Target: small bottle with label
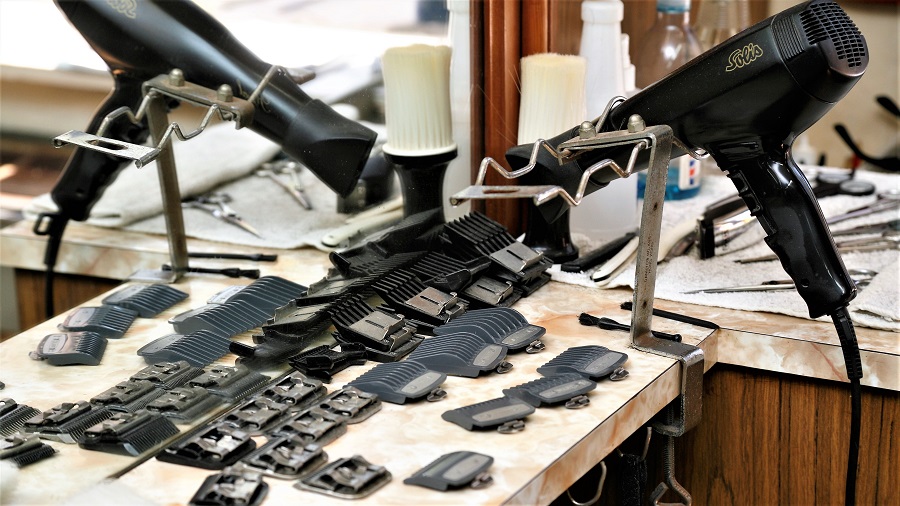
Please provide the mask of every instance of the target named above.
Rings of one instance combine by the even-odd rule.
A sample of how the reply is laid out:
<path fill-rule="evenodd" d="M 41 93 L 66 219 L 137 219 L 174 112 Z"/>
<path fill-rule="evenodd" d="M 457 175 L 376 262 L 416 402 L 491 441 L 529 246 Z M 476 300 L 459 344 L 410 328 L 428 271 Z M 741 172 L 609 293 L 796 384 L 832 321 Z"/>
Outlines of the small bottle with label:
<path fill-rule="evenodd" d="M 642 39 L 635 64 L 637 87 L 646 88 L 696 57 L 702 52 L 700 44 L 690 26 L 690 0 L 657 0 L 657 9 L 656 22 Z M 701 182 L 700 162 L 686 155 L 672 160 L 669 165 L 665 195 L 666 200 L 676 200 L 692 197 L 699 193 Z M 638 195 L 643 196 L 647 174 L 641 173 L 638 180 Z"/>

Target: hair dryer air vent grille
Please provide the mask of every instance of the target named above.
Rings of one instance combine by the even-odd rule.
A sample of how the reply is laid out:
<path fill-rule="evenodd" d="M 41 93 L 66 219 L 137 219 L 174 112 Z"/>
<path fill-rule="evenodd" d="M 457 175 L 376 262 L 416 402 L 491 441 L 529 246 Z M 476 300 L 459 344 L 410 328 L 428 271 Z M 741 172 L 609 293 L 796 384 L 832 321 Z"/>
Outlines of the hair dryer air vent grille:
<path fill-rule="evenodd" d="M 812 4 L 800 14 L 801 19 L 805 33 L 810 44 L 815 44 L 827 39 L 831 40 L 839 59 L 846 60 L 849 67 L 861 66 L 866 56 L 866 45 L 862 36 L 855 25 L 837 3 L 831 2 Z"/>

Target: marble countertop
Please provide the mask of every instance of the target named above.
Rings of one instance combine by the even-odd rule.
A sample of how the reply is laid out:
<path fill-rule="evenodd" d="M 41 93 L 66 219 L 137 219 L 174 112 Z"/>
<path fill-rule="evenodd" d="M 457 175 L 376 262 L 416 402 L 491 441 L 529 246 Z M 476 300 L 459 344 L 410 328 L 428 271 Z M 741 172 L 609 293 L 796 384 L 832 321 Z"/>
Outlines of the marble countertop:
<path fill-rule="evenodd" d="M 618 306 L 632 297 L 629 289 L 600 290 L 553 282 L 513 306 L 532 323 L 547 328 L 545 351 L 509 357 L 515 367 L 507 374 L 492 374 L 474 379 L 450 377 L 444 385 L 449 395 L 444 401 L 401 406 L 385 403 L 382 410 L 364 423 L 350 426 L 348 433 L 324 448 L 331 459 L 360 454 L 374 464 L 386 466 L 394 479 L 371 499 L 380 504 L 548 504 L 679 394 L 680 370 L 675 360 L 631 349 L 628 334 L 580 326 L 577 317 L 582 311 L 628 323 L 631 315 Z M 723 327 L 715 331 L 654 317 L 653 329 L 683 334 L 685 342 L 702 347 L 707 370 L 718 362 L 845 382 L 841 351 L 830 324 L 784 316 L 706 307 L 658 300 L 656 307 L 713 321 Z M 0 379 L 6 383 L 2 395 L 41 409 L 94 396 L 141 369 L 146 364 L 134 352 L 147 342 L 171 332 L 167 318 L 201 304 L 225 286 L 250 282 L 194 273 L 174 285 L 191 296 L 154 319 L 138 320 L 123 338 L 110 341 L 102 363 L 96 367 L 55 367 L 26 358 L 43 336 L 54 331 L 65 313 L 0 344 Z M 585 409 L 541 408 L 527 418 L 525 430 L 519 433 L 469 432 L 440 418 L 443 411 L 502 396 L 501 390 L 537 378 L 536 369 L 569 347 L 595 343 L 628 354 L 628 377 L 621 382 L 602 381 L 589 396 L 591 402 Z M 168 259 L 166 238 L 116 232 L 73 223 L 68 229 L 58 271 L 121 279 L 138 269 L 155 268 Z M 4 494 L 4 504 L 56 503 L 132 466 L 136 459 L 79 449 L 73 445 L 50 443 L 60 454 L 22 470 L 10 498 Z M 471 450 L 493 456 L 491 487 L 442 493 L 403 484 L 402 480 L 442 454 L 459 450 Z M 163 463 L 151 458 L 123 475 L 114 483 L 155 504 L 186 504 L 210 471 Z M 900 391 L 898 334 L 857 328 L 864 366 L 864 385 Z M 30 224 L 22 222 L 0 231 L 0 264 L 25 269 L 42 269 L 43 239 L 30 233 Z M 277 275 L 305 285 L 321 279 L 330 264 L 323 252 L 305 249 L 280 252 L 277 264 L 257 263 L 263 275 Z M 270 505 L 300 500 L 320 504 L 342 504 L 346 501 L 299 491 L 288 481 L 268 479 Z M 371 364 L 342 371 L 328 387 L 331 392 L 371 368 Z M 191 251 L 244 251 L 238 247 L 189 240 Z M 67 475 L 48 492 L 45 482 L 63 469 Z M 192 259 L 192 265 L 221 266 L 223 261 Z M 82 305 L 99 305 L 100 297 Z M 221 362 L 232 363 L 234 358 L 226 355 Z M 238 338 L 250 341 L 249 333 Z"/>

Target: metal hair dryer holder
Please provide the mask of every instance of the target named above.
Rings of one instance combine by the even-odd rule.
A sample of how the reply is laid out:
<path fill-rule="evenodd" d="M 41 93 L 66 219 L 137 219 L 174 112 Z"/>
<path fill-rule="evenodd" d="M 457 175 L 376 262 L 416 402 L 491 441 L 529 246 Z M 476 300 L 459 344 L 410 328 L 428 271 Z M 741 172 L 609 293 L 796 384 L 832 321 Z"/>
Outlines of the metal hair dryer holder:
<path fill-rule="evenodd" d="M 507 171 L 493 159 L 488 157 L 482 161 L 475 184 L 452 196 L 451 204 L 456 205 L 468 199 L 531 198 L 539 205 L 556 197 L 564 198 L 570 205 L 577 205 L 582 201 L 590 176 L 601 169 L 610 168 L 623 178 L 628 177 L 633 173 L 638 153 L 646 148 L 651 150 L 641 222 L 634 290 L 631 329 L 632 346 L 640 350 L 676 359 L 681 363 L 681 384 L 680 405 L 673 424 L 656 425 L 656 430 L 664 435 L 679 436 L 698 424 L 701 416 L 704 355 L 700 348 L 682 343 L 658 339 L 651 335 L 651 326 L 660 231 L 668 167 L 673 143 L 679 143 L 668 125 L 645 126 L 641 117 L 632 116 L 627 131 L 600 132 L 606 113 L 596 123 L 584 122 L 577 137 L 563 143 L 557 148 L 540 139 L 534 143 L 529 164 L 517 171 Z M 629 161 L 624 169 L 611 159 L 602 160 L 584 171 L 576 194 L 572 196 L 563 187 L 548 185 L 522 186 L 483 186 L 487 170 L 491 166 L 507 179 L 515 178 L 535 169 L 540 148 L 546 149 L 563 163 L 570 161 L 583 151 L 626 144 L 634 145 Z M 607 108 L 608 113 L 615 99 Z"/>
<path fill-rule="evenodd" d="M 187 246 L 176 167 L 171 141 L 173 134 L 183 141 L 194 138 L 204 131 L 215 114 L 224 121 L 234 121 L 237 129 L 250 125 L 253 120 L 254 108 L 253 103 L 277 72 L 288 73 L 286 69 L 274 65 L 260 81 L 257 87 L 246 100 L 235 97 L 230 86 L 222 84 L 216 91 L 185 81 L 182 70 L 174 69 L 167 75 L 160 75 L 143 83 L 143 99 L 137 111 L 133 112 L 126 106 L 113 111 L 105 117 L 96 134 L 74 131 L 67 132 L 53 139 L 54 146 L 59 147 L 69 144 L 123 158 L 132 160 L 138 168 L 155 160 L 158 168 L 171 262 L 171 269 L 150 270 L 146 269 L 139 270 L 130 276 L 130 280 L 173 283 L 188 271 L 189 265 Z M 146 116 L 152 140 L 155 146 L 143 146 L 103 137 L 111 122 L 122 115 L 137 125 Z M 189 133 L 184 133 L 176 122 L 169 125 L 166 98 L 209 108 L 197 129 Z"/>

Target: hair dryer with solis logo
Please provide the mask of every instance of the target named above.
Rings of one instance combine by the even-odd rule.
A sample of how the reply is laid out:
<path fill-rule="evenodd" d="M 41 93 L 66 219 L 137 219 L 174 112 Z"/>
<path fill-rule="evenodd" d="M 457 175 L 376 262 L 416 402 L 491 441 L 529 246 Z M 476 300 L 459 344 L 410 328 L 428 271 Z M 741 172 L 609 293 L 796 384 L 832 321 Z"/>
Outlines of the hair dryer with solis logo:
<path fill-rule="evenodd" d="M 625 129 L 630 115 L 639 114 L 647 125 L 665 124 L 673 128 L 674 136 L 687 146 L 707 150 L 734 183 L 738 191 L 767 233 L 767 241 L 796 285 L 814 319 L 846 306 L 856 293 L 855 285 L 844 267 L 809 184 L 789 154 L 792 141 L 831 109 L 851 88 L 866 70 L 868 56 L 865 40 L 843 10 L 833 1 L 816 0 L 792 7 L 741 32 L 613 108 L 604 127 L 607 131 Z M 561 176 L 557 183 L 573 193 L 584 170 L 600 160 L 611 158 L 624 166 L 632 149 L 630 145 L 620 148 L 595 149 L 562 166 L 547 152 L 539 156 L 539 170 Z M 505 154 L 513 170 L 526 166 L 533 146 L 523 145 L 511 149 Z M 609 168 L 593 174 L 587 193 L 603 187 L 618 176 Z M 554 147 L 578 135 L 578 126 L 548 141 Z M 553 199 L 559 202 L 547 208 L 547 219 L 553 219 L 563 199 Z M 645 167 L 649 153 L 645 150 L 638 162 Z M 673 157 L 686 153 L 673 145 Z"/>
<path fill-rule="evenodd" d="M 115 80 L 115 87 L 94 115 L 87 131 L 94 134 L 106 115 L 123 105 L 135 111 L 143 99 L 141 85 L 145 81 L 176 68 L 182 70 L 187 81 L 212 89 L 228 83 L 238 97 L 248 98 L 271 66 L 258 58 L 244 46 L 221 24 L 192 2 L 161 0 L 123 1 L 93 0 L 56 0 L 57 6 L 107 64 Z M 276 73 L 256 101 L 251 129 L 281 146 L 286 153 L 308 167 L 330 188 L 345 197 L 354 189 L 377 134 L 358 123 L 345 118 L 320 101 L 310 99 L 288 75 Z M 72 219 L 83 221 L 102 192 L 124 165 L 122 159 L 77 147 L 51 194 L 61 213 Z M 134 125 L 124 118 L 119 118 L 104 135 L 130 142 L 141 142 L 147 137 L 146 128 Z"/>

